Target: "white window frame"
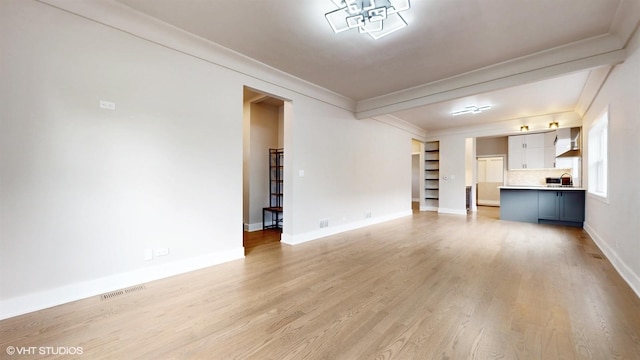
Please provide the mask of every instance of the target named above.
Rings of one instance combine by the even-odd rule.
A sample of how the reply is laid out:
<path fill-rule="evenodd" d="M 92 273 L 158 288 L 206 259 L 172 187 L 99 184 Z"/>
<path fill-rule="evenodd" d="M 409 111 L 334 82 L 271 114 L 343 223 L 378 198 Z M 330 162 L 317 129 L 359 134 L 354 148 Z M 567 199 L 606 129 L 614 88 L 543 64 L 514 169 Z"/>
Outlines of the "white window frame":
<path fill-rule="evenodd" d="M 588 193 L 593 196 L 608 202 L 608 185 L 609 163 L 608 159 L 609 145 L 609 110 L 608 106 L 593 123 L 588 134 Z"/>

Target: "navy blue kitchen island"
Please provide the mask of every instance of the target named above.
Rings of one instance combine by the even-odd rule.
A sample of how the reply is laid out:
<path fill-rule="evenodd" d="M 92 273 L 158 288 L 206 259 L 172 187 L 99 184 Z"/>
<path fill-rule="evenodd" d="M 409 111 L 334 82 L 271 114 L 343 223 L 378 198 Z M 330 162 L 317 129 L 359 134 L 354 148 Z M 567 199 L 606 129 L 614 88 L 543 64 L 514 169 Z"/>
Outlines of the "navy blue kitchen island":
<path fill-rule="evenodd" d="M 504 220 L 546 224 L 551 224 L 578 227 L 582 227 L 585 219 L 585 189 L 581 188 L 565 187 L 521 186 L 501 186 L 500 191 L 500 219 Z"/>

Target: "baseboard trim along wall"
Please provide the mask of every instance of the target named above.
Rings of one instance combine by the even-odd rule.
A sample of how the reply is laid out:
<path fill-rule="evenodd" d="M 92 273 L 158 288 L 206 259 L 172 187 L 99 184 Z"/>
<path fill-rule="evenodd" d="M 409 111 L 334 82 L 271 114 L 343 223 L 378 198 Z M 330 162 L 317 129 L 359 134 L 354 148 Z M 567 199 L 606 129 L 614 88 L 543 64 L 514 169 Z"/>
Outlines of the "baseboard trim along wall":
<path fill-rule="evenodd" d="M 640 276 L 634 272 L 623 260 L 619 258 L 616 251 L 610 247 L 588 223 L 585 222 L 584 229 L 598 247 L 605 255 L 617 271 L 637 295 L 640 299 Z"/>
<path fill-rule="evenodd" d="M 408 210 L 399 213 L 373 218 L 333 227 L 329 226 L 329 227 L 296 235 L 292 235 L 284 233 L 282 235 L 281 242 L 290 245 L 295 245 L 319 239 L 325 237 L 360 228 L 412 215 L 413 214 L 412 210 Z"/>
<path fill-rule="evenodd" d="M 263 229 L 263 223 L 257 223 L 249 224 L 245 223 L 244 226 L 244 231 L 250 232 L 259 231 Z"/>
<path fill-rule="evenodd" d="M 484 206 L 500 206 L 500 204 L 499 200 L 478 200 L 477 203 L 477 205 Z"/>
<path fill-rule="evenodd" d="M 438 213 L 444 214 L 463 215 L 467 215 L 467 213 L 466 209 L 464 210 L 456 209 L 438 208 Z"/>
<path fill-rule="evenodd" d="M 87 298 L 156 280 L 197 270 L 244 257 L 244 247 L 227 250 L 213 253 L 137 270 L 64 286 L 5 300 L 0 303 L 0 320 Z"/>

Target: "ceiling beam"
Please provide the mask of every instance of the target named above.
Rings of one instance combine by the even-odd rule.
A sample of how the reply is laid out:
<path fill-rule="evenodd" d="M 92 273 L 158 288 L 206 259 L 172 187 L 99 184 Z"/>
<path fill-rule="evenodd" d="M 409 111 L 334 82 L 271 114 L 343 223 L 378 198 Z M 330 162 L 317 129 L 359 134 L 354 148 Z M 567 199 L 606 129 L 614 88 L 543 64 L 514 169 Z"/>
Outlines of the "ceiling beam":
<path fill-rule="evenodd" d="M 582 92 L 575 108 L 576 113 L 582 118 L 590 108 L 598 93 L 604 84 L 613 67 L 614 66 L 603 66 L 593 70 L 590 72 Z"/>
<path fill-rule="evenodd" d="M 372 117 L 478 94 L 539 81 L 569 73 L 622 62 L 626 59 L 627 54 L 624 45 L 617 36 L 605 35 L 538 53 L 431 83 L 370 99 L 359 101 L 356 106 L 356 118 L 361 119 Z"/>
<path fill-rule="evenodd" d="M 521 118 L 511 119 L 495 122 L 479 124 L 474 126 L 463 126 L 436 130 L 427 132 L 426 141 L 437 139 L 444 136 L 486 137 L 495 136 L 503 136 L 521 134 L 520 125 L 528 125 L 530 130 L 529 133 L 546 132 L 551 131 L 548 124 L 552 121 L 559 122 L 561 128 L 582 126 L 582 119 L 578 114 L 573 111 L 564 112 L 533 116 Z"/>

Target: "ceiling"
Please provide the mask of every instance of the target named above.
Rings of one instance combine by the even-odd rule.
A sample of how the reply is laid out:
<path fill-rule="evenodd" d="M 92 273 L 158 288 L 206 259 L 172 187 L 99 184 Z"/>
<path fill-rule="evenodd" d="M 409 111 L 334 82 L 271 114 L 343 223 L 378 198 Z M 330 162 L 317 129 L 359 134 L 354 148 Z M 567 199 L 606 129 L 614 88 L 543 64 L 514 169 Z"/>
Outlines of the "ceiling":
<path fill-rule="evenodd" d="M 511 119 L 521 119 L 573 111 L 579 99 L 589 75 L 589 71 L 582 71 L 576 73 L 518 86 L 479 94 L 462 98 L 396 112 L 392 114 L 401 119 L 410 119 L 413 124 L 426 130 L 431 131 L 472 126 L 479 123 L 500 122 Z M 472 105 L 479 106 L 490 105 L 492 109 L 476 114 L 471 114 L 452 116 L 453 112 Z"/>
<path fill-rule="evenodd" d="M 637 28 L 640 12 L 637 0 L 413 0 L 411 9 L 401 14 L 410 26 L 377 41 L 355 29 L 334 35 L 323 14 L 336 9 L 333 0 L 254 0 L 232 1 L 200 0 L 117 0 L 126 6 L 233 50 L 272 67 L 356 101 L 358 117 L 389 115 L 428 131 L 517 118 L 572 111 L 578 106 L 591 70 L 619 60 L 629 38 Z M 450 116 L 452 111 L 470 104 L 490 104 L 494 108 L 479 115 Z"/>

